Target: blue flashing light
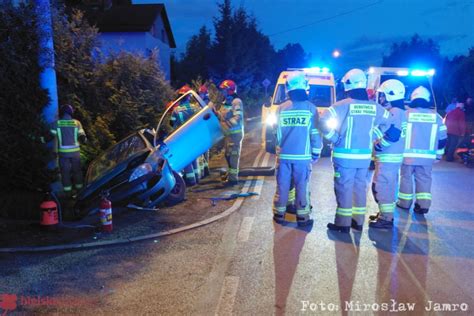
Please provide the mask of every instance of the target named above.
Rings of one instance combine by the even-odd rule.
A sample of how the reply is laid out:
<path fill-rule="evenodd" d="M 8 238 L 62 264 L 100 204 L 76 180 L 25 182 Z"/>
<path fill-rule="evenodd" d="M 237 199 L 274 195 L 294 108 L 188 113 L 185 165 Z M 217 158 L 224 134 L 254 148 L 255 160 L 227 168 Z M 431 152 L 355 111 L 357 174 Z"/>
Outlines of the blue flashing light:
<path fill-rule="evenodd" d="M 313 67 L 307 68 L 307 71 L 311 72 L 320 73 L 329 73 L 330 71 L 331 70 L 327 67 L 321 67 L 317 66 L 319 67 Z"/>
<path fill-rule="evenodd" d="M 411 76 L 433 76 L 435 74 L 435 70 L 433 69 L 425 70 L 415 69 L 410 72 Z"/>

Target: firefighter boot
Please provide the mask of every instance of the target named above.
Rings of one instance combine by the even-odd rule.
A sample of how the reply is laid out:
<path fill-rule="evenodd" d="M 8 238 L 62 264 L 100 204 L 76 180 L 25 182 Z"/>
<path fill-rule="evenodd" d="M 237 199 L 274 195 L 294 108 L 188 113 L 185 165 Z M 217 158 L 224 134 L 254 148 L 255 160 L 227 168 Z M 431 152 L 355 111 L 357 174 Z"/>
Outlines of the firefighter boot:
<path fill-rule="evenodd" d="M 362 225 L 357 224 L 357 223 L 353 218 L 351 221 L 351 227 L 356 230 L 358 231 L 362 231 L 363 229 L 363 225 L 361 224 Z"/>
<path fill-rule="evenodd" d="M 377 213 L 373 215 L 370 215 L 369 217 L 369 221 L 373 221 L 380 217 L 380 212 Z"/>
<path fill-rule="evenodd" d="M 419 204 L 415 203 L 414 212 L 418 214 L 422 214 L 421 215 L 425 214 L 429 212 L 429 209 L 425 208 L 421 208 Z"/>
<path fill-rule="evenodd" d="M 313 225 L 314 221 L 314 220 L 310 218 L 309 214 L 307 215 L 297 215 L 297 223 L 298 227 L 304 227 Z"/>
<path fill-rule="evenodd" d="M 375 220 L 371 220 L 369 223 L 369 227 L 371 228 L 380 229 L 389 229 L 393 228 L 393 220 L 390 221 L 382 219 L 383 218 L 376 218 Z"/>
<path fill-rule="evenodd" d="M 274 222 L 278 224 L 282 224 L 285 223 L 285 214 L 283 213 L 274 213 L 273 218 Z"/>
<path fill-rule="evenodd" d="M 350 231 L 350 227 L 348 226 L 339 226 L 335 224 L 331 223 L 328 223 L 327 226 L 328 229 L 332 231 L 337 231 L 343 233 L 349 233 Z"/>

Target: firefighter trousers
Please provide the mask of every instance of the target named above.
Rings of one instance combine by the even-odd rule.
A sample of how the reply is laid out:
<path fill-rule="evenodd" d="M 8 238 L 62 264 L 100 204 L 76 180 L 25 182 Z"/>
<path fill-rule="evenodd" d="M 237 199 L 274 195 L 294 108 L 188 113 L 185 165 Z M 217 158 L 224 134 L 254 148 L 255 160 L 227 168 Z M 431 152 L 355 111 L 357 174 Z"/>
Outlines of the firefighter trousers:
<path fill-rule="evenodd" d="M 196 180 L 196 176 L 193 165 L 192 163 L 185 167 L 183 171 L 186 184 L 190 186 L 194 185 L 198 182 Z"/>
<path fill-rule="evenodd" d="M 59 164 L 61 173 L 62 181 L 63 188 L 64 192 L 71 192 L 72 190 L 73 181 L 74 181 L 74 185 L 76 189 L 81 189 L 83 186 L 83 178 L 82 174 L 80 158 L 79 153 L 77 156 L 73 156 L 59 157 Z"/>
<path fill-rule="evenodd" d="M 393 220 L 393 215 L 399 183 L 399 173 L 401 165 L 402 164 L 396 163 L 376 162 L 372 186 L 372 192 L 375 200 L 379 208 L 379 218 L 389 221 Z"/>
<path fill-rule="evenodd" d="M 228 180 L 233 182 L 238 181 L 239 165 L 240 156 L 243 136 L 241 132 L 238 133 L 230 134 L 225 137 L 225 156 L 228 166 Z"/>
<path fill-rule="evenodd" d="M 366 208 L 367 180 L 368 168 L 350 168 L 334 165 L 334 185 L 337 204 L 336 214 L 334 223 L 339 226 L 351 227 L 351 220 L 354 219 L 358 225 L 363 225 L 365 216 Z"/>
<path fill-rule="evenodd" d="M 295 191 L 295 201 L 296 213 L 302 217 L 309 218 L 310 210 L 309 192 L 308 188 L 311 172 L 311 162 L 291 163 L 279 161 L 276 170 L 276 178 L 277 184 L 275 196 L 274 195 L 273 210 L 274 214 L 285 214 L 289 198 L 290 189 L 292 185 L 294 185 Z"/>
<path fill-rule="evenodd" d="M 416 204 L 423 209 L 428 209 L 431 205 L 431 194 L 432 172 L 432 165 L 408 165 L 402 164 L 401 170 L 400 185 L 397 204 L 401 207 L 406 209 L 410 208 L 414 200 L 416 200 L 415 204 Z M 414 178 L 415 190 L 415 194 L 413 194 L 413 180 Z"/>

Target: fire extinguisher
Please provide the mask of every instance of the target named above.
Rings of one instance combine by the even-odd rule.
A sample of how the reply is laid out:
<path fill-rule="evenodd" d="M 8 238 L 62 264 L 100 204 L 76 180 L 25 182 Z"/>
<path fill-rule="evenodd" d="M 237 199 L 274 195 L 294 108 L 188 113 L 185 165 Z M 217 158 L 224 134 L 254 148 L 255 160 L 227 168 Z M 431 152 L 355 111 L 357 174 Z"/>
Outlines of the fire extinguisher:
<path fill-rule="evenodd" d="M 108 232 L 108 233 L 112 232 L 112 204 L 110 200 L 108 198 L 110 193 L 106 192 L 101 193 L 101 198 L 99 210 L 99 214 L 103 232 Z"/>
<path fill-rule="evenodd" d="M 44 229 L 55 229 L 58 224 L 58 205 L 54 200 L 49 192 L 47 192 L 40 206 L 40 227 Z"/>

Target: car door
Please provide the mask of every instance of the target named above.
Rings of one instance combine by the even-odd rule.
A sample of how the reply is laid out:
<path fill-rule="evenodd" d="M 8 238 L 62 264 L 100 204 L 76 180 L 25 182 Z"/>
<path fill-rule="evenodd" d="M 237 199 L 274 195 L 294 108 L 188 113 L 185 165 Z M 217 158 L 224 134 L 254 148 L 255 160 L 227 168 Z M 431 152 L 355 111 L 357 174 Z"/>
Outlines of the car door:
<path fill-rule="evenodd" d="M 170 167 L 175 171 L 180 171 L 211 148 L 215 144 L 221 140 L 224 136 L 219 120 L 211 107 L 207 106 L 197 94 L 193 91 L 189 91 L 176 100 L 164 113 L 157 128 L 157 135 L 165 135 L 163 141 L 155 142 L 161 155 L 167 160 Z M 170 120 L 171 114 L 175 105 L 179 104 L 182 100 L 189 97 L 190 103 L 195 107 L 196 112 L 181 125 L 175 129 L 171 129 L 166 125 Z M 162 130 L 168 130 L 165 134 Z"/>

